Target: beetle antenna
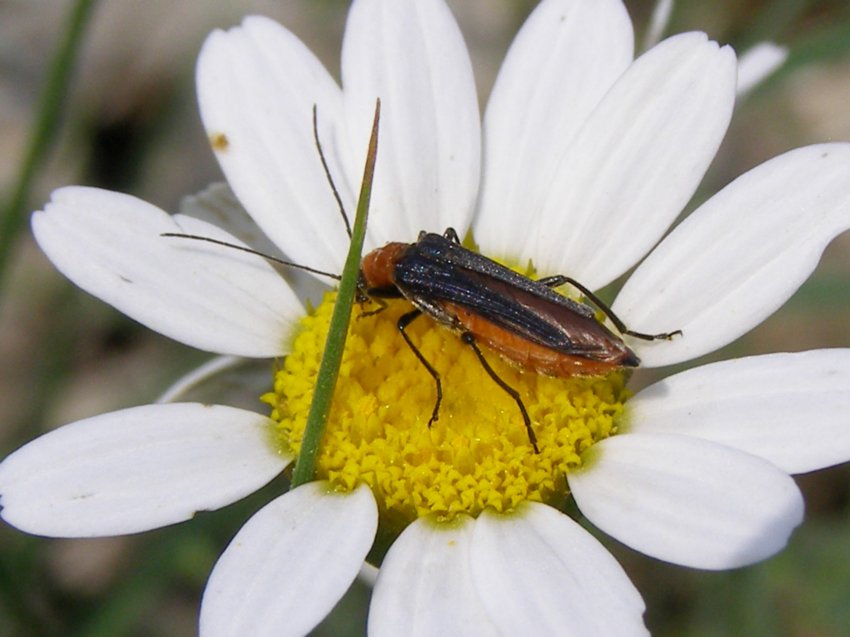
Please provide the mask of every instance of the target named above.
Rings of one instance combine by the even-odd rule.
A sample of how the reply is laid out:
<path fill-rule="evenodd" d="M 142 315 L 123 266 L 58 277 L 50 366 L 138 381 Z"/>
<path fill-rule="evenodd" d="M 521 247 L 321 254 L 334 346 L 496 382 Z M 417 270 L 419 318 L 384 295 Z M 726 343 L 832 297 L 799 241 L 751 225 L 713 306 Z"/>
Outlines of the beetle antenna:
<path fill-rule="evenodd" d="M 159 236 L 166 237 L 173 237 L 205 242 L 234 249 L 257 256 L 277 264 L 301 270 L 340 281 L 342 276 L 336 274 L 284 260 L 258 251 L 250 248 L 204 236 L 181 233 L 163 233 Z"/>
<path fill-rule="evenodd" d="M 352 239 L 352 232 L 349 220 L 337 188 L 336 187 L 323 151 L 319 136 L 317 114 L 317 107 L 314 103 L 312 110 L 312 115 L 313 133 L 316 146 L 322 165 L 326 179 L 328 182 L 338 206 L 339 211 L 344 223 L 348 237 Z"/>

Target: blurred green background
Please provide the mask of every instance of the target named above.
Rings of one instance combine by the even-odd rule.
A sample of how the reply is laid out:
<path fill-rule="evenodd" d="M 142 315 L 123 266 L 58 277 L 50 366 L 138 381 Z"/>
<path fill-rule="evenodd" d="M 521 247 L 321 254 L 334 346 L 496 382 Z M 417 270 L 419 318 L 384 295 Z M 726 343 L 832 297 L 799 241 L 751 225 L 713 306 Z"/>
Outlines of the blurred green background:
<path fill-rule="evenodd" d="M 199 47 L 210 29 L 234 25 L 247 13 L 273 16 L 297 34 L 338 77 L 339 50 L 348 2 L 333 0 L 176 0 L 109 0 L 93 4 L 51 144 L 47 145 L 24 195 L 19 235 L 6 230 L 7 266 L 0 283 L 0 458 L 43 432 L 75 419 L 153 400 L 176 377 L 206 360 L 204 355 L 153 334 L 72 286 L 55 271 L 31 240 L 25 215 L 44 204 L 53 188 L 68 184 L 87 184 L 129 192 L 174 212 L 181 197 L 222 179 L 198 120 L 192 70 Z M 275 485 L 223 511 L 201 515 L 192 522 L 140 536 L 98 540 L 53 540 L 29 537 L 0 522 L 0 636 L 61 635 L 194 635 L 201 591 L 212 564 L 244 520 L 281 488 Z M 706 573 L 659 563 L 602 538 L 620 560 L 647 601 L 647 623 L 655 636 L 713 637 L 726 635 L 828 637 L 850 634 L 850 468 L 838 467 L 799 477 L 807 502 L 807 519 L 785 552 L 755 567 L 724 573 Z M 791 47 L 788 64 L 740 104 L 720 153 L 697 196 L 700 201 L 748 168 L 793 147 L 823 141 L 850 141 L 850 5 L 845 0 L 683 1 L 677 3 L 668 33 L 698 29 L 740 51 L 766 38 Z M 6 1 L 0 3 L 0 199 L 7 206 L 18 184 L 52 57 L 64 38 L 75 2 Z M 816 273 L 784 308 L 748 335 L 705 360 L 752 354 L 850 345 L 850 234 L 846 233 L 830 245 Z M 528 0 L 449 0 L 471 49 L 482 105 L 512 36 L 536 2 Z M 363 635 L 369 591 L 357 585 L 315 634 Z M 653 3 L 627 0 L 640 41 Z"/>

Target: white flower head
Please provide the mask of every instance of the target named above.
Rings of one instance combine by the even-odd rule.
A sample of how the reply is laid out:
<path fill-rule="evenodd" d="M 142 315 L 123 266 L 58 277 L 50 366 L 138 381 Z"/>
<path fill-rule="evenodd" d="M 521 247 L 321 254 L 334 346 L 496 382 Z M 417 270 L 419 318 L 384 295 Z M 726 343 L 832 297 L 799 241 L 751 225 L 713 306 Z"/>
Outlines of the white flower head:
<path fill-rule="evenodd" d="M 443 1 L 354 0 L 342 51 L 342 89 L 297 37 L 270 20 L 253 16 L 234 29 L 212 33 L 202 49 L 196 74 L 202 119 L 233 194 L 274 246 L 291 260 L 339 272 L 348 240 L 313 140 L 312 112 L 318 110 L 318 136 L 344 206 L 352 211 L 376 97 L 382 100 L 381 130 L 367 247 L 416 240 L 418 232 L 455 228 L 484 254 L 542 277 L 564 273 L 597 290 L 635 267 L 611 308 L 630 329 L 651 334 L 681 330 L 680 337 L 653 341 L 625 338 L 647 368 L 679 363 L 715 350 L 750 330 L 785 302 L 813 270 L 828 241 L 850 226 L 850 144 L 824 144 L 797 149 L 765 163 L 732 182 L 665 236 L 699 184 L 727 129 L 737 89 L 734 51 L 693 32 L 668 38 L 633 60 L 633 29 L 621 1 L 544 0 L 532 13 L 507 55 L 480 123 L 471 67 L 459 29 Z M 487 361 L 527 405 L 541 453 L 534 453 L 513 398 L 497 386 L 460 338 L 423 317 L 408 332 L 444 381 L 440 419 L 429 426 L 435 383 L 398 334 L 395 321 L 411 307 L 399 302 L 376 314 L 354 318 L 319 466 L 319 479 L 276 498 L 248 521 L 223 554 L 210 577 L 201 610 L 201 635 L 301 635 L 311 630 L 338 601 L 367 558 L 380 566 L 370 608 L 369 635 L 520 634 L 645 635 L 642 599 L 612 555 L 559 508 L 570 494 L 588 521 L 630 547 L 663 560 L 703 569 L 728 569 L 759 561 L 779 551 L 804 515 L 802 497 L 790 475 L 850 460 L 850 349 L 752 357 L 704 366 L 665 379 L 629 398 L 626 373 L 556 379 L 511 366 L 485 350 Z M 76 422 L 33 441 L 0 464 L 0 491 L 5 521 L 33 534 L 74 537 L 132 533 L 186 520 L 197 511 L 222 507 L 263 486 L 288 465 L 298 449 L 332 298 L 307 315 L 293 289 L 262 258 L 161 234 L 190 233 L 238 244 L 250 231 L 227 232 L 199 215 L 169 214 L 130 196 L 82 187 L 61 188 L 32 222 L 40 247 L 69 279 L 149 327 L 184 343 L 219 354 L 284 358 L 270 394 L 271 417 L 229 407 L 187 403 L 148 405 Z"/>

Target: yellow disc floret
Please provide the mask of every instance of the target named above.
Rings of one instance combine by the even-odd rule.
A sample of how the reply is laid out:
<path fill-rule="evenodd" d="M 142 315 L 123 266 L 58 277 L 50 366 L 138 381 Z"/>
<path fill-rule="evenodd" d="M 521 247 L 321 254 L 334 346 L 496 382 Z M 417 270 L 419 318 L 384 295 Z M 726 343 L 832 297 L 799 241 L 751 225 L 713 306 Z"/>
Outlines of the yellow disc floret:
<path fill-rule="evenodd" d="M 449 518 L 461 511 L 475 516 L 487 507 L 506 512 L 527 500 L 558 504 L 568 495 L 565 474 L 581 466 L 580 454 L 594 443 L 615 433 L 626 395 L 623 373 L 597 377 L 560 379 L 547 377 L 513 367 L 485 349 L 484 353 L 497 375 L 518 391 L 530 415 L 541 453 L 534 452 L 515 401 L 489 377 L 469 347 L 454 333 L 424 316 L 413 322 L 405 331 L 440 375 L 444 394 L 438 420 L 428 427 L 436 396 L 435 383 L 396 329 L 399 315 L 412 309 L 407 301 L 393 301 L 382 311 L 355 306 L 334 399 L 317 464 L 317 479 L 325 479 L 347 491 L 364 482 L 372 488 L 381 511 L 383 524 L 401 529 L 415 518 L 433 513 Z M 298 454 L 336 293 L 329 293 L 317 310 L 305 318 L 289 353 L 275 377 L 274 390 L 262 398 L 271 405 L 281 447 Z"/>

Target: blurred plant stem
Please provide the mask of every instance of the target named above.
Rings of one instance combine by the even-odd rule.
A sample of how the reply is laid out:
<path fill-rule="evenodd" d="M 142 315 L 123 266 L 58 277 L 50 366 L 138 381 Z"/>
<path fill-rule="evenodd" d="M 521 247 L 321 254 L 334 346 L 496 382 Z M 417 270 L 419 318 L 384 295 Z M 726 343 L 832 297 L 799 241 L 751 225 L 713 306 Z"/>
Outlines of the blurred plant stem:
<path fill-rule="evenodd" d="M 38 169 L 42 164 L 55 135 L 68 84 L 82 41 L 82 36 L 96 0 L 77 0 L 72 6 L 66 21 L 67 27 L 51 62 L 47 78 L 40 97 L 27 148 L 20 166 L 20 171 L 11 188 L 11 194 L 0 211 L 0 290 L 3 285 L 10 252 L 25 221 L 31 187 Z"/>

